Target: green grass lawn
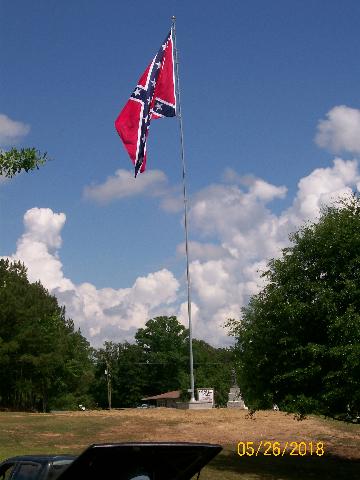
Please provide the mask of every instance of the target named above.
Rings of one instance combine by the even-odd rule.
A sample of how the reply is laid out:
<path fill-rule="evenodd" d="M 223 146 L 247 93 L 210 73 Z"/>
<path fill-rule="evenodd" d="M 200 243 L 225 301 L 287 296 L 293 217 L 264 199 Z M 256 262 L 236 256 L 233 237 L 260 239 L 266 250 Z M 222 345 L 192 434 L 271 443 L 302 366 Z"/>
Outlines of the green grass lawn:
<path fill-rule="evenodd" d="M 36 453 L 71 453 L 78 454 L 92 443 L 151 440 L 162 440 L 163 438 L 144 436 L 146 432 L 151 432 L 155 422 L 157 428 L 161 427 L 161 412 L 148 414 L 134 411 L 133 417 L 128 411 L 123 415 L 118 411 L 115 416 L 108 413 L 92 415 L 71 414 L 69 415 L 14 413 L 0 413 L 0 460 L 14 455 Z M 200 476 L 201 480 L 269 480 L 273 479 L 296 480 L 314 479 L 319 480 L 345 480 L 360 479 L 360 453 L 356 454 L 360 445 L 360 426 L 320 419 L 319 422 L 332 432 L 336 429 L 336 439 L 340 446 L 351 441 L 355 455 L 350 457 L 330 452 L 320 457 L 314 455 L 305 457 L 284 455 L 279 457 L 261 455 L 255 456 L 239 456 L 236 452 L 236 444 L 222 443 L 224 450 L 205 468 Z M 164 420 L 163 428 L 182 432 L 182 425 L 175 413 L 173 418 Z M 199 417 L 194 416 L 194 430 L 200 426 Z M 206 438 L 200 439 L 198 437 L 194 440 L 208 442 Z M 254 423 L 248 423 L 249 433 Z M 226 431 L 226 425 L 222 426 Z M 182 436 L 179 440 L 184 441 Z"/>

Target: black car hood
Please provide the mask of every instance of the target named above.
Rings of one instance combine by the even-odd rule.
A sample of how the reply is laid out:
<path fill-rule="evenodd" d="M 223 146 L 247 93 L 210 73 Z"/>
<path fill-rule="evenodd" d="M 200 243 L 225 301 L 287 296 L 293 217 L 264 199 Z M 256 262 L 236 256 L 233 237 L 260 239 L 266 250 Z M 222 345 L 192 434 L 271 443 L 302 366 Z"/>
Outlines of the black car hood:
<path fill-rule="evenodd" d="M 94 444 L 84 451 L 60 476 L 58 480 L 100 480 L 105 479 L 128 480 L 189 480 L 197 473 L 214 457 L 223 449 L 220 445 L 189 443 L 154 443 L 129 443 L 107 444 Z"/>

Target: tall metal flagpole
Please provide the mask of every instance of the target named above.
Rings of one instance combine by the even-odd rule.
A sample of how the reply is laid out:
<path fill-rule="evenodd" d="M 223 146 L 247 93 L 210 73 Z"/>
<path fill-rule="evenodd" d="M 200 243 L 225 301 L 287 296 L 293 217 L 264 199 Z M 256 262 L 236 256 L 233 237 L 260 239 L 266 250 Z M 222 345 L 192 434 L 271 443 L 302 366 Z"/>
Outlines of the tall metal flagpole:
<path fill-rule="evenodd" d="M 185 177 L 186 170 L 185 166 L 184 145 L 183 130 L 180 95 L 179 66 L 178 59 L 178 54 L 176 44 L 176 29 L 175 25 L 176 17 L 172 16 L 172 30 L 174 49 L 175 72 L 177 105 L 177 111 L 176 113 L 179 120 L 181 149 L 182 169 L 183 188 L 184 210 L 185 238 L 186 262 L 187 292 L 189 335 L 189 348 L 190 370 L 190 389 L 191 397 L 190 402 L 195 402 L 194 376 L 193 367 L 192 329 L 191 314 L 191 306 L 189 261 L 188 238 L 187 204 L 187 197 Z"/>

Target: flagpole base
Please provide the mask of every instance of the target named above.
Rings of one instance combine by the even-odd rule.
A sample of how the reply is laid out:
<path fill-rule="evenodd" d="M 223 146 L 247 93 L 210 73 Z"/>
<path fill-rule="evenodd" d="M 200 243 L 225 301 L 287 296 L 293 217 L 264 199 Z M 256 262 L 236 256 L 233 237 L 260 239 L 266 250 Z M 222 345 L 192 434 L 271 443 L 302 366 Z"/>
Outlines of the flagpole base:
<path fill-rule="evenodd" d="M 191 400 L 187 402 L 176 402 L 176 408 L 186 410 L 201 410 L 210 409 L 214 408 L 212 403 L 211 402 L 207 402 L 195 401 L 197 400 L 191 401 Z"/>

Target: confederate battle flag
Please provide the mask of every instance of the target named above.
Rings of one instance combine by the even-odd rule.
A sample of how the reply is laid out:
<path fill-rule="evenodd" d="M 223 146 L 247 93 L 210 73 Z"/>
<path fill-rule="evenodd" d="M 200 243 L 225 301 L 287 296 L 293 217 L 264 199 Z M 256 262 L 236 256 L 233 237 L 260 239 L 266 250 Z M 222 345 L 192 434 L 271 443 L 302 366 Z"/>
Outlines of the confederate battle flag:
<path fill-rule="evenodd" d="M 135 178 L 140 170 L 141 173 L 145 171 L 146 163 L 146 143 L 151 119 L 176 116 L 176 98 L 175 91 L 173 45 L 172 33 L 171 30 L 156 55 L 139 80 L 137 85 L 125 106 L 115 121 L 115 127 L 135 167 Z"/>

